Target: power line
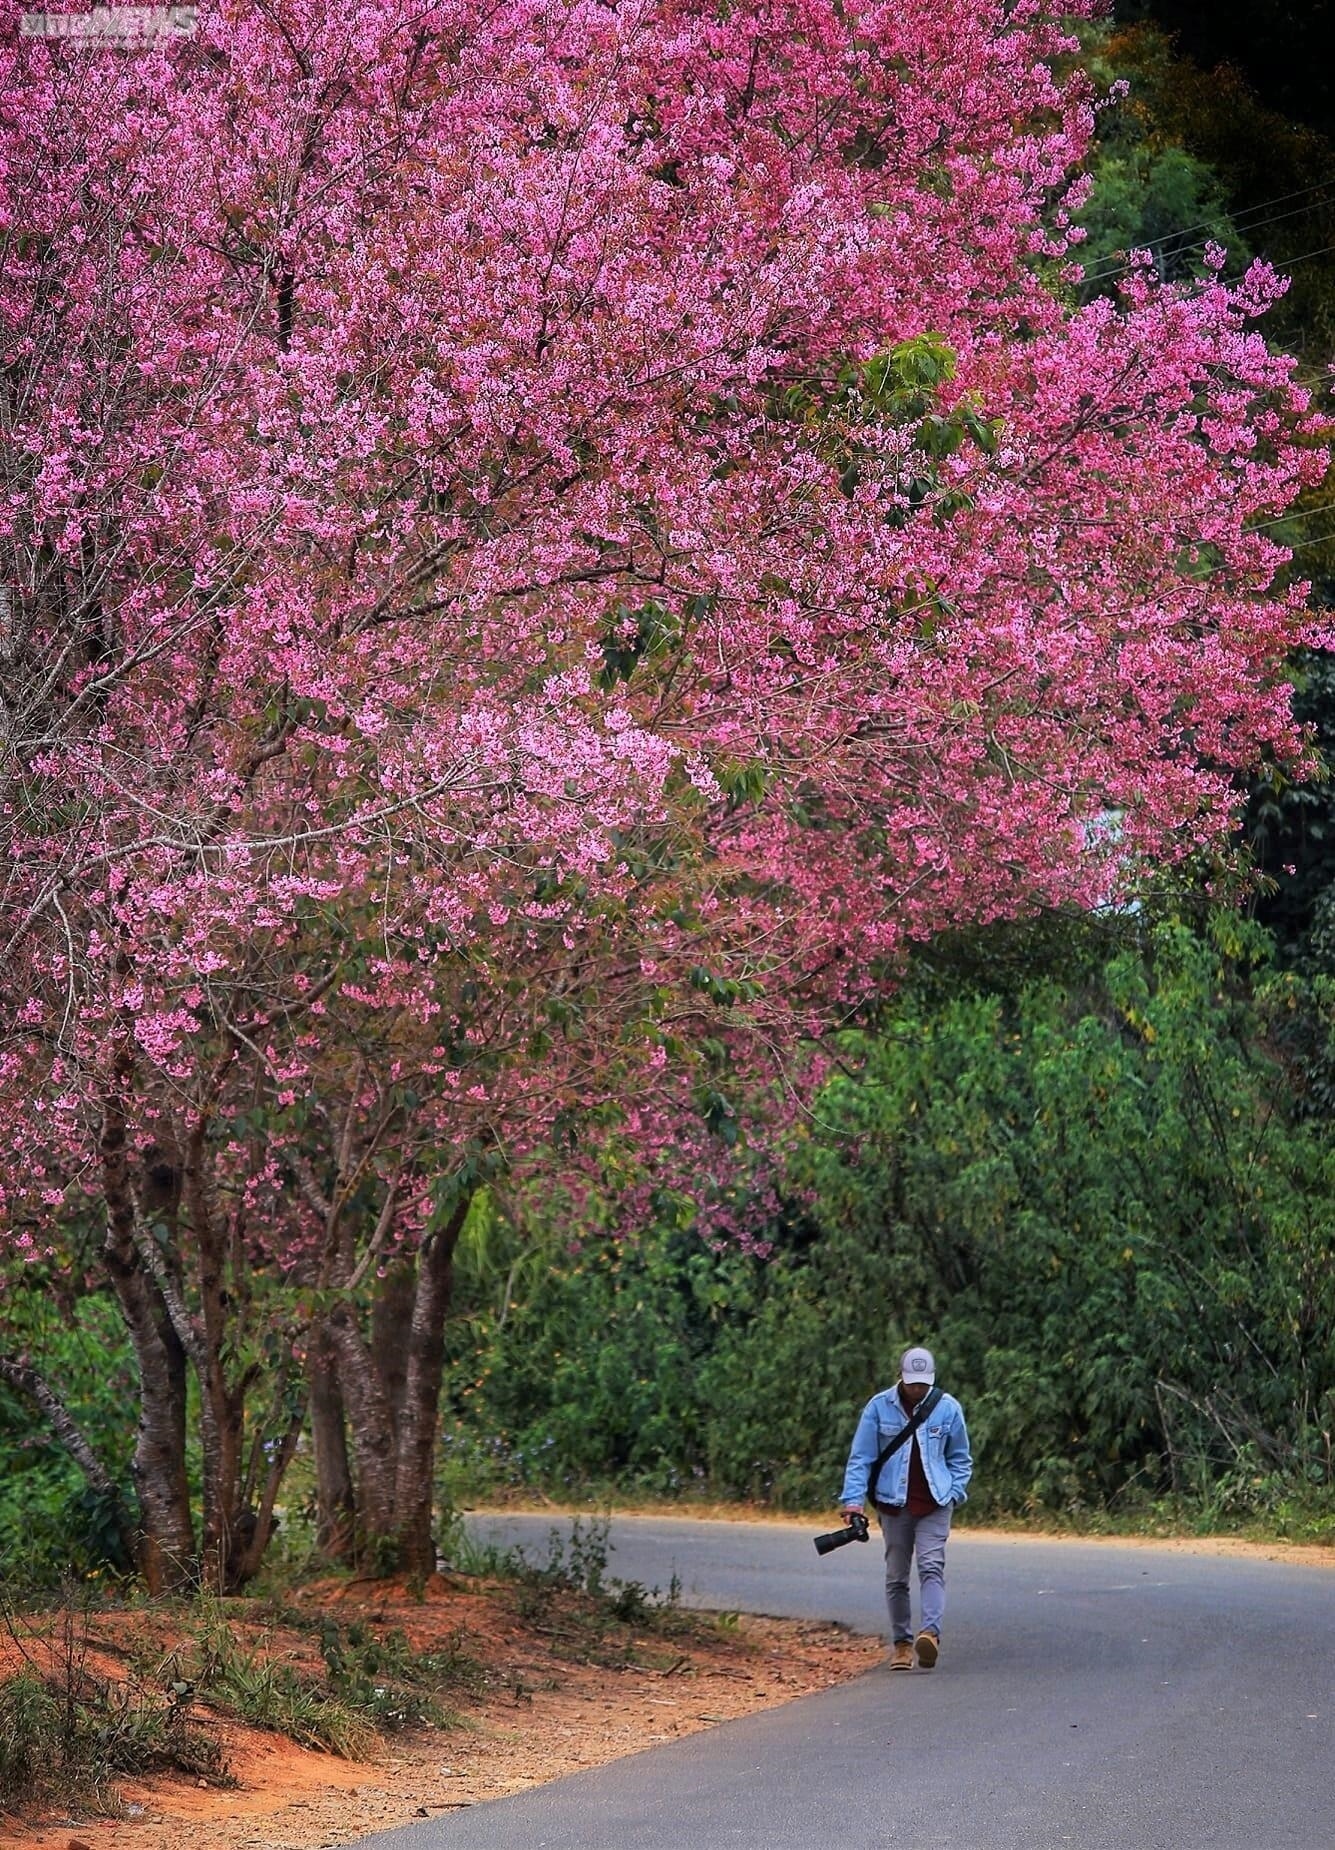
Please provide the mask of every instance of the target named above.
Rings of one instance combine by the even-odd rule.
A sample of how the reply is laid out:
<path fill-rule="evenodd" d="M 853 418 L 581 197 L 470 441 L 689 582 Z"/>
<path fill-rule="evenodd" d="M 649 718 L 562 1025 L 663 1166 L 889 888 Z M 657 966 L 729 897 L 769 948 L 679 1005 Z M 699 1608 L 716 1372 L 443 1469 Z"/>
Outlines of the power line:
<path fill-rule="evenodd" d="M 1293 510 L 1265 521 L 1256 523 L 1244 529 L 1244 533 L 1260 532 L 1267 528 L 1290 521 L 1304 519 L 1328 510 L 1335 510 L 1335 500 L 1309 508 Z"/>
<path fill-rule="evenodd" d="M 1335 179 L 1315 183 L 1294 193 L 1281 195 L 1229 220 L 1229 228 L 1240 235 L 1249 236 L 1289 217 L 1306 213 L 1311 207 L 1301 206 L 1257 220 L 1253 214 L 1292 198 L 1335 187 Z M 1211 234 L 1173 251 L 1175 257 L 1185 257 L 1228 234 L 1216 231 L 1214 220 L 1203 220 L 1195 224 L 1176 228 L 1151 240 L 1145 248 L 1151 249 L 1188 236 L 1197 230 Z M 1097 282 L 1138 267 L 1131 261 L 1106 259 L 1086 270 L 1083 283 Z M 1323 200 L 1316 203 L 1322 205 L 1335 202 Z"/>
<path fill-rule="evenodd" d="M 1287 260 L 1283 266 L 1275 266 L 1281 273 L 1286 273 L 1298 264 L 1330 253 L 1335 250 L 1335 244 L 1331 244 L 1303 254 L 1295 258 Z"/>
<path fill-rule="evenodd" d="M 1138 267 L 1134 262 L 1128 260 L 1094 267 L 1086 271 L 1082 279 L 1084 283 L 1099 282 L 1130 271 Z M 1163 255 L 1180 261 L 1202 251 L 1212 242 L 1223 242 L 1226 233 L 1215 237 L 1208 238 L 1183 246 L 1175 244 L 1171 250 L 1163 249 Z M 1250 233 L 1279 222 L 1294 214 L 1278 214 L 1253 226 L 1233 228 Z M 1154 239 L 1145 249 L 1152 252 L 1166 246 L 1182 234 L 1173 232 Z"/>
<path fill-rule="evenodd" d="M 1242 208 L 1236 215 L 1229 214 L 1234 223 L 1240 226 L 1250 219 L 1276 205 L 1285 204 L 1296 198 L 1302 198 L 1315 191 L 1322 191 L 1335 185 L 1335 177 L 1330 176 L 1309 183 L 1303 187 Z M 1197 225 L 1189 225 L 1183 229 L 1187 232 L 1203 228 L 1209 221 L 1202 221 Z"/>
<path fill-rule="evenodd" d="M 1311 183 L 1303 188 L 1258 202 L 1236 213 L 1225 213 L 1231 224 L 1238 230 L 1257 229 L 1258 215 L 1268 213 L 1272 207 L 1286 204 L 1295 198 L 1304 198 L 1315 192 L 1323 192 L 1335 185 L 1335 178 L 1328 177 Z M 1210 231 L 1217 219 L 1213 217 L 1175 227 L 1168 236 L 1188 236 L 1195 232 Z M 1276 219 L 1313 208 L 1292 205 L 1288 212 L 1273 215 Z M 1260 222 L 1272 222 L 1268 219 Z"/>
<path fill-rule="evenodd" d="M 1304 187 L 1258 202 L 1235 215 L 1230 214 L 1231 222 L 1240 229 L 1257 214 L 1267 211 L 1272 206 L 1284 204 L 1293 199 L 1303 197 L 1315 191 L 1322 191 L 1335 185 L 1335 178 L 1328 177 L 1311 183 Z M 1208 230 L 1214 221 L 1210 219 L 1178 227 L 1172 235 L 1188 235 L 1193 232 Z"/>
<path fill-rule="evenodd" d="M 1204 221 L 1202 226 L 1177 228 L 1153 238 L 1144 248 L 1151 249 L 1164 245 L 1188 235 L 1191 231 L 1203 228 L 1212 234 L 1188 245 L 1176 247 L 1171 254 L 1179 258 L 1205 248 L 1209 242 L 1222 240 L 1228 235 L 1227 231 L 1215 232 L 1209 221 Z M 1254 222 L 1245 223 L 1230 219 L 1229 230 L 1244 236 L 1248 236 L 1293 216 L 1306 214 L 1311 208 L 1306 206 L 1299 206 Z M 1099 280 L 1101 276 L 1133 267 L 1128 261 L 1105 260 L 1103 264 L 1091 268 L 1086 274 L 1084 281 Z"/>
<path fill-rule="evenodd" d="M 1285 548 L 1289 552 L 1293 553 L 1311 546 L 1335 542 L 1335 527 L 1328 532 L 1305 540 L 1293 543 Z"/>

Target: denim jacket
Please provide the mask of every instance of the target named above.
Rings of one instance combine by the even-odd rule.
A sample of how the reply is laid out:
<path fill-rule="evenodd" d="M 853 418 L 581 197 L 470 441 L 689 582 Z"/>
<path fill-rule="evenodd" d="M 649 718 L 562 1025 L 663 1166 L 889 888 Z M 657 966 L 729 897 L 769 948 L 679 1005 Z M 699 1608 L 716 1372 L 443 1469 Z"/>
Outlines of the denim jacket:
<path fill-rule="evenodd" d="M 965 1502 L 973 1465 L 962 1406 L 945 1393 L 915 1437 L 899 1447 L 882 1468 L 875 1495 L 878 1503 L 903 1506 L 907 1499 L 909 1450 L 918 1445 L 929 1490 L 939 1504 L 957 1507 Z M 850 1451 L 840 1501 L 844 1507 L 864 1504 L 870 1471 L 879 1453 L 903 1428 L 910 1417 L 904 1410 L 896 1387 L 875 1395 L 863 1410 Z"/>

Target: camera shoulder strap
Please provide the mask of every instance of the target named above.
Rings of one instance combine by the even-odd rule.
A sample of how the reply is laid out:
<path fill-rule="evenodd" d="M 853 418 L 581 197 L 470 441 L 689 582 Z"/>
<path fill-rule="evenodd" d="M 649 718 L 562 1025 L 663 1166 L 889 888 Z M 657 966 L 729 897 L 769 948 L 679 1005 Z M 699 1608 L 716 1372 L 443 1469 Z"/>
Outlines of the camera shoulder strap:
<path fill-rule="evenodd" d="M 867 1503 L 874 1503 L 881 1470 L 893 1453 L 912 1437 L 943 1398 L 943 1390 L 938 1386 L 934 1386 L 900 1431 L 879 1453 L 869 1475 L 866 1496 Z"/>

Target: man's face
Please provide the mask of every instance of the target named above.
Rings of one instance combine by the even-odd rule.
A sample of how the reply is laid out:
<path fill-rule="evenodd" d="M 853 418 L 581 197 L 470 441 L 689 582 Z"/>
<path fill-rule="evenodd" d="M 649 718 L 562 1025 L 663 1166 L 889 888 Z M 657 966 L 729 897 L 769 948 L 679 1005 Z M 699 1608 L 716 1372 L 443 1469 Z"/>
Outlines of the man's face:
<path fill-rule="evenodd" d="M 900 1393 L 909 1407 L 916 1407 L 925 1397 L 929 1391 L 929 1383 L 922 1381 L 916 1381 L 909 1383 L 900 1383 Z"/>

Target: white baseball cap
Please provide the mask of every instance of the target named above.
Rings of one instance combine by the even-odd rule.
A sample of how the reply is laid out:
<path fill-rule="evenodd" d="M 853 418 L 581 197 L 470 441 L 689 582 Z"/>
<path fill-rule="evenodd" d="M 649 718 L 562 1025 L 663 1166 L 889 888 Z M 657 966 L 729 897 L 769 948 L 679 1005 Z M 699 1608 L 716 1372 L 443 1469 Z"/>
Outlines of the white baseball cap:
<path fill-rule="evenodd" d="M 924 1347 L 911 1347 L 905 1351 L 901 1359 L 901 1380 L 906 1383 L 922 1382 L 931 1385 L 935 1379 L 935 1364 L 933 1354 Z"/>

